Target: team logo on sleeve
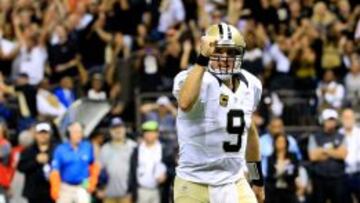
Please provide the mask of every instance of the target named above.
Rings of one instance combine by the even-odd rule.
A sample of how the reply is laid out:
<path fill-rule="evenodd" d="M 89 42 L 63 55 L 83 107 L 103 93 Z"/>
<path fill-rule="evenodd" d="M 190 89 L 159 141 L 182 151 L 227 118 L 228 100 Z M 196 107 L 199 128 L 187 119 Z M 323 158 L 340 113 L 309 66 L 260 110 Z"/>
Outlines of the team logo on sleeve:
<path fill-rule="evenodd" d="M 219 102 L 221 106 L 226 107 L 228 104 L 229 96 L 224 94 L 220 94 Z"/>

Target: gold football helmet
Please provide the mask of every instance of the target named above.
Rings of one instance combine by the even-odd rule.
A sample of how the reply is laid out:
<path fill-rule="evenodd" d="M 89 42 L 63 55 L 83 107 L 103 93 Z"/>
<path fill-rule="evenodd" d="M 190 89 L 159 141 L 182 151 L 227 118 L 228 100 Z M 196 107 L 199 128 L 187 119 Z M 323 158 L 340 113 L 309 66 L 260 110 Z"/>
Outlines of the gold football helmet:
<path fill-rule="evenodd" d="M 205 35 L 215 37 L 217 38 L 214 53 L 210 57 L 210 61 L 208 66 L 208 70 L 222 80 L 226 80 L 231 78 L 233 74 L 239 74 L 240 72 L 244 54 L 246 44 L 243 36 L 234 26 L 224 23 L 213 25 L 208 28 Z"/>

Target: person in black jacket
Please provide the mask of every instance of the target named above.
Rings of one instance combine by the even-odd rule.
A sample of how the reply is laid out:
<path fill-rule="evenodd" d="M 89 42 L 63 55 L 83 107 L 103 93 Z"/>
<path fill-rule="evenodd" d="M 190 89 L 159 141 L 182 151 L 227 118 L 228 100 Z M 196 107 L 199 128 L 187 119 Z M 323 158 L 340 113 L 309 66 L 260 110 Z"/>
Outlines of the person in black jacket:
<path fill-rule="evenodd" d="M 50 196 L 50 185 L 48 179 L 51 170 L 50 165 L 51 158 L 55 146 L 51 142 L 51 126 L 47 123 L 40 123 L 35 126 L 35 143 L 31 146 L 21 153 L 20 161 L 17 169 L 25 175 L 25 183 L 23 192 L 23 196 L 27 199 L 29 203 L 52 203 L 53 201 Z"/>
<path fill-rule="evenodd" d="M 268 164 L 268 175 L 267 179 L 266 194 L 272 194 L 267 196 L 266 203 L 297 203 L 296 192 L 296 185 L 295 180 L 298 175 L 298 160 L 295 154 L 288 151 L 288 140 L 284 134 L 280 134 L 275 137 L 274 143 L 275 149 L 273 154 L 269 157 Z"/>
<path fill-rule="evenodd" d="M 320 203 L 324 203 L 328 202 L 335 203 L 347 203 L 345 196 L 345 163 L 344 161 L 347 155 L 347 151 L 345 145 L 345 136 L 337 132 L 338 120 L 338 114 L 336 110 L 332 109 L 326 109 L 321 112 L 320 122 L 322 127 L 321 131 L 309 137 L 308 146 L 308 150 L 309 158 L 311 162 L 310 173 L 312 180 L 312 186 L 313 190 L 312 194 L 313 202 Z"/>

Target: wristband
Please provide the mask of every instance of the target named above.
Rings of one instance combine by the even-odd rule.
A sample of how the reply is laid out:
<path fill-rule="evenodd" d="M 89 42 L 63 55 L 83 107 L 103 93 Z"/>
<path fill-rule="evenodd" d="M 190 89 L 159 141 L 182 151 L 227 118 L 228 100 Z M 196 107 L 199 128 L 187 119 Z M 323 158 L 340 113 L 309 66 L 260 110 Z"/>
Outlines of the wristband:
<path fill-rule="evenodd" d="M 200 53 L 196 60 L 196 64 L 200 65 L 201 66 L 206 66 L 204 67 L 208 66 L 209 61 L 209 57 L 207 57 L 201 54 Z"/>
<path fill-rule="evenodd" d="M 260 187 L 264 186 L 264 180 L 263 176 L 261 162 L 259 161 L 255 161 L 257 162 L 248 162 L 247 165 L 249 172 L 249 176 L 252 184 Z"/>

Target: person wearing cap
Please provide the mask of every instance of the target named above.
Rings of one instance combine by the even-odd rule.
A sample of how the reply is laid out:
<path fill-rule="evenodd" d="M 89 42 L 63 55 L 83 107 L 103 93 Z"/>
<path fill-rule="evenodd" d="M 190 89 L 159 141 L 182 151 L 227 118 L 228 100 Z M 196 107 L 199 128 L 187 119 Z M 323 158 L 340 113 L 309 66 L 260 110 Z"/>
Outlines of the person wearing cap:
<path fill-rule="evenodd" d="M 160 96 L 156 101 L 156 103 L 143 104 L 140 110 L 141 112 L 144 116 L 144 120 L 146 121 L 150 120 L 154 120 L 158 122 L 159 124 L 159 130 L 162 135 L 165 133 L 174 133 L 175 131 L 175 119 L 177 112 L 177 110 L 175 106 L 171 103 L 170 99 L 166 96 Z"/>
<path fill-rule="evenodd" d="M 352 202 L 351 200 L 352 196 L 360 203 L 360 127 L 356 126 L 356 122 L 355 113 L 352 109 L 348 108 L 342 111 L 341 122 L 342 120 L 342 127 L 339 131 L 340 133 L 345 135 L 345 143 L 348 153 L 345 160 L 346 183 L 347 189 L 346 188 L 347 194 L 347 198 L 349 198 L 348 202 Z"/>
<path fill-rule="evenodd" d="M 50 162 L 52 158 L 53 152 L 55 148 L 55 144 L 51 142 L 51 126 L 47 123 L 43 122 L 39 123 L 35 126 L 35 143 L 23 151 L 20 156 L 20 160 L 18 164 L 18 170 L 25 174 L 25 183 L 23 191 L 23 196 L 27 199 L 29 203 L 49 203 L 53 202 L 50 195 L 50 189 L 49 176 L 51 168 L 50 167 Z"/>
<path fill-rule="evenodd" d="M 337 131 L 338 114 L 336 110 L 332 109 L 326 109 L 322 111 L 320 119 L 322 130 L 314 135 L 310 136 L 308 144 L 308 150 L 309 158 L 312 163 L 312 168 L 313 197 L 313 202 L 325 203 L 329 199 L 333 203 L 340 203 L 344 202 L 344 190 L 345 166 L 344 161 L 346 157 L 347 153 L 344 136 Z"/>
<path fill-rule="evenodd" d="M 110 128 L 111 141 L 102 146 L 100 153 L 100 162 L 103 170 L 107 176 L 107 180 L 105 186 L 105 194 L 104 203 L 131 203 L 131 198 L 129 182 L 130 184 L 130 164 L 131 156 L 137 144 L 133 140 L 126 138 L 126 129 L 124 123 L 120 117 L 116 117 L 111 120 L 109 128 Z"/>
<path fill-rule="evenodd" d="M 145 104 L 141 108 L 141 112 L 143 113 L 145 121 L 157 121 L 159 128 L 159 139 L 164 149 L 165 154 L 174 155 L 168 157 L 167 170 L 167 178 L 166 182 L 162 184 L 163 188 L 162 193 L 162 199 L 166 198 L 166 197 L 171 195 L 169 189 L 172 185 L 176 174 L 175 169 L 177 165 L 176 161 L 177 149 L 178 145 L 176 133 L 176 121 L 177 109 L 170 100 L 169 97 L 163 95 L 157 98 L 156 103 Z"/>
<path fill-rule="evenodd" d="M 53 159 L 51 163 L 52 170 L 50 174 L 51 192 L 51 197 L 58 203 L 90 203 L 90 195 L 95 189 L 97 184 L 100 171 L 100 165 L 95 160 L 94 151 L 92 145 L 89 141 L 83 139 L 83 126 L 78 122 L 73 122 L 68 127 L 67 132 L 69 140 L 60 145 L 55 149 Z"/>
<path fill-rule="evenodd" d="M 142 140 L 138 147 L 134 150 L 132 157 L 131 170 L 135 172 L 132 177 L 134 185 L 132 185 L 132 190 L 135 202 L 140 203 L 161 203 L 161 195 L 160 190 L 161 184 L 165 182 L 167 177 L 167 168 L 165 164 L 168 158 L 164 153 L 164 149 L 158 138 L 159 138 L 159 124 L 155 121 L 147 121 L 142 124 L 141 128 L 143 133 Z"/>

